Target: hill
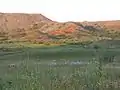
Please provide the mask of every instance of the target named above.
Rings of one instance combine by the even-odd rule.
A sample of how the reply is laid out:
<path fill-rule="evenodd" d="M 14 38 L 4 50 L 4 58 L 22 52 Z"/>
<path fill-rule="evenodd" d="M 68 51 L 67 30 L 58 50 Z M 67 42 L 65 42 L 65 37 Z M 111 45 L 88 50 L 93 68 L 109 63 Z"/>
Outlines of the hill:
<path fill-rule="evenodd" d="M 120 21 L 107 21 L 89 22 L 69 22 L 61 23 L 53 21 L 44 16 L 40 14 L 32 14 L 14 13 L 0 13 L 0 41 L 1 43 L 6 42 L 10 42 L 8 43 L 15 42 L 22 42 L 41 43 L 54 43 L 58 44 L 65 43 L 72 43 L 72 42 L 76 43 L 84 41 L 89 41 L 105 39 L 112 39 L 117 37 L 117 39 L 119 38 L 120 34 Z"/>

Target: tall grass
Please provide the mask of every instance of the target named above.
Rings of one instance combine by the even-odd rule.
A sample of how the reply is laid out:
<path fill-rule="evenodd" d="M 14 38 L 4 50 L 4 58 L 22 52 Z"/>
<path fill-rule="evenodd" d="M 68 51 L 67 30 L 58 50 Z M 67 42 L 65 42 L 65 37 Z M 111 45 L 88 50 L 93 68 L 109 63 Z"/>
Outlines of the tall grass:
<path fill-rule="evenodd" d="M 120 51 L 115 49 L 108 49 L 96 47 L 90 48 L 89 47 L 83 48 L 79 46 L 74 46 L 70 45 L 72 46 L 65 46 L 46 48 L 30 48 L 32 49 L 27 48 L 23 49 L 14 49 L 2 50 L 0 53 L 0 58 L 1 62 L 0 67 L 0 90 L 120 90 L 119 84 L 120 82 L 120 74 L 119 67 L 116 67 L 112 66 L 112 62 L 113 64 L 115 59 L 117 63 L 118 61 L 119 63 L 119 53 Z M 64 59 L 70 61 L 68 62 L 78 60 L 85 61 L 85 60 L 89 62 L 90 63 L 86 65 L 66 65 L 68 64 L 62 65 L 56 65 L 44 64 L 44 63 L 48 63 L 52 61 L 54 59 L 57 63 L 61 62 L 65 62 L 61 60 Z M 14 63 L 9 65 L 8 66 L 9 63 Z M 93 60 L 90 59 L 95 57 Z M 87 60 L 89 59 L 91 60 L 89 61 Z"/>
<path fill-rule="evenodd" d="M 8 69 L 5 75 L 6 76 L 1 76 L 0 81 L 0 90 L 113 90 L 117 88 L 120 89 L 119 86 L 119 72 L 118 76 L 114 76 L 117 78 L 113 78 L 115 73 L 113 74 L 110 73 L 109 70 L 105 69 L 104 67 L 100 67 L 100 64 L 98 60 L 92 60 L 86 67 L 74 66 L 55 66 L 51 66 L 45 65 L 47 66 L 36 64 L 36 66 L 33 62 L 27 61 L 23 62 L 18 65 L 16 65 L 6 68 Z"/>

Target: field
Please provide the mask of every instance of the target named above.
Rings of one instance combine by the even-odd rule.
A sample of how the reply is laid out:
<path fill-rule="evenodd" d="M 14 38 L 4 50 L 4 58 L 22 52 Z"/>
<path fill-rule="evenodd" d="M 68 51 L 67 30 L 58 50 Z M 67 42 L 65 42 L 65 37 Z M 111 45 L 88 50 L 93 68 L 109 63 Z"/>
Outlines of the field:
<path fill-rule="evenodd" d="M 101 41 L 92 43 L 88 45 L 71 45 L 51 46 L 49 47 L 45 46 L 29 47 L 15 47 L 14 45 L 2 44 L 0 46 L 0 90 L 120 90 L 120 60 L 119 62 L 120 56 L 120 41 L 118 40 L 116 41 Z"/>

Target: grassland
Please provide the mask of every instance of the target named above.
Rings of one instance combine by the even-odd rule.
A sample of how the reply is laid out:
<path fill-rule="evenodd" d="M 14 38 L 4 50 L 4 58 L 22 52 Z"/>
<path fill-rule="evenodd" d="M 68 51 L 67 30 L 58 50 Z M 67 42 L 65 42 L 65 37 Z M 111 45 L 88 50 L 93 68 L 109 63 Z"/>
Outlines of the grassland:
<path fill-rule="evenodd" d="M 119 40 L 113 41 L 101 41 L 92 43 L 87 45 L 83 44 L 76 45 L 72 45 L 50 46 L 44 46 L 42 45 L 40 46 L 36 44 L 32 45 L 24 44 L 25 45 L 19 44 L 0 44 L 0 90 L 120 90 L 120 71 L 119 73 L 120 65 L 119 61 L 120 57 L 120 45 L 119 47 L 120 42 Z"/>

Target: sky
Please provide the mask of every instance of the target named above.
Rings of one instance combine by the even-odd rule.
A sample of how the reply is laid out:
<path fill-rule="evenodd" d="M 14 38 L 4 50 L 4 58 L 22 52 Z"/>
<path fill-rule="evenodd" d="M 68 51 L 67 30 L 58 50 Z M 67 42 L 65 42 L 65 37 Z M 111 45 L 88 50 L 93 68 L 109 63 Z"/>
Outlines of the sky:
<path fill-rule="evenodd" d="M 38 13 L 42 14 L 47 17 L 55 21 L 63 22 L 70 21 L 96 21 L 113 20 L 120 20 L 120 0 L 1 0 L 0 3 L 0 12 L 9 13 Z"/>

